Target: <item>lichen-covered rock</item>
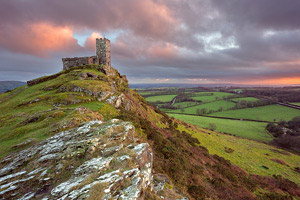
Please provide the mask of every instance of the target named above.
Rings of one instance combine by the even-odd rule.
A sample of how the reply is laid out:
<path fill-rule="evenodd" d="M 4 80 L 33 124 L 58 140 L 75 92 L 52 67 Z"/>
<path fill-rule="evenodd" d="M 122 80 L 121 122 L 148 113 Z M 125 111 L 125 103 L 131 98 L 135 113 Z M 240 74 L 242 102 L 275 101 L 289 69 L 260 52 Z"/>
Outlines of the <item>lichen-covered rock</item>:
<path fill-rule="evenodd" d="M 129 111 L 131 107 L 130 104 L 130 100 L 126 98 L 124 94 L 123 93 L 117 96 L 114 95 L 107 99 L 106 102 L 112 105 L 116 108 L 120 108 L 118 107 L 122 106 L 126 109 L 125 110 Z"/>
<path fill-rule="evenodd" d="M 98 101 L 101 101 L 105 99 L 110 95 L 113 94 L 112 92 L 108 91 L 93 91 L 86 88 L 75 85 L 64 85 L 58 88 L 59 93 L 60 92 L 80 92 L 85 94 L 86 95 L 91 96 L 97 98 Z"/>
<path fill-rule="evenodd" d="M 61 132 L 31 147 L 8 156 L 1 161 L 0 167 L 0 199 L 88 199 L 95 199 L 95 197 L 103 199 L 143 199 L 143 191 L 147 189 L 152 189 L 152 168 L 153 156 L 149 144 L 145 143 L 137 143 L 134 137 L 135 133 L 134 127 L 130 122 L 126 122 L 115 119 L 108 122 L 98 121 L 91 121 L 73 129 L 68 131 Z"/>
<path fill-rule="evenodd" d="M 157 194 L 156 195 L 162 199 L 167 200 L 175 200 L 173 199 L 180 200 L 189 200 L 189 198 L 181 191 L 174 186 L 166 175 L 162 174 L 153 174 L 153 192 Z"/>

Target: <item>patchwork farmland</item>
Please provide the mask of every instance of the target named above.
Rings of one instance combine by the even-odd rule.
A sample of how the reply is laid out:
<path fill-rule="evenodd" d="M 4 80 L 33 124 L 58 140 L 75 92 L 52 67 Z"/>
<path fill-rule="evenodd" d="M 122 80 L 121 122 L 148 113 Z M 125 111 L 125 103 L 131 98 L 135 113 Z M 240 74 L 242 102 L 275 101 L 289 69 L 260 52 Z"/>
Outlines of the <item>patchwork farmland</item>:
<path fill-rule="evenodd" d="M 300 115 L 300 110 L 278 104 L 275 100 L 270 99 L 270 94 L 266 99 L 258 95 L 253 95 L 253 89 L 245 90 L 241 88 L 230 89 L 222 88 L 191 88 L 187 89 L 179 88 L 175 88 L 169 89 L 165 88 L 164 90 L 160 89 L 160 90 L 151 89 L 145 90 L 139 90 L 140 94 L 145 97 L 148 102 L 155 105 L 165 112 L 169 115 L 180 120 L 196 125 L 200 127 L 215 130 L 218 132 L 267 143 L 273 140 L 275 138 L 266 129 L 267 123 L 278 123 L 281 121 L 288 121 Z M 300 105 L 300 102 L 293 102 L 293 105 Z"/>

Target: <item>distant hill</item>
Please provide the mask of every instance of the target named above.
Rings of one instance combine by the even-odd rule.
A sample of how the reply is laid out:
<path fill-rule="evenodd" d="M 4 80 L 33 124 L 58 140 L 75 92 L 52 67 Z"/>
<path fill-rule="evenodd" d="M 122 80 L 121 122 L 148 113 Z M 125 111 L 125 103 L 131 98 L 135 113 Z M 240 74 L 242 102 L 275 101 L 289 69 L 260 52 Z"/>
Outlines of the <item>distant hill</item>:
<path fill-rule="evenodd" d="M 6 91 L 14 89 L 20 86 L 22 86 L 26 84 L 25 82 L 17 81 L 0 81 L 0 93 L 6 92 Z"/>

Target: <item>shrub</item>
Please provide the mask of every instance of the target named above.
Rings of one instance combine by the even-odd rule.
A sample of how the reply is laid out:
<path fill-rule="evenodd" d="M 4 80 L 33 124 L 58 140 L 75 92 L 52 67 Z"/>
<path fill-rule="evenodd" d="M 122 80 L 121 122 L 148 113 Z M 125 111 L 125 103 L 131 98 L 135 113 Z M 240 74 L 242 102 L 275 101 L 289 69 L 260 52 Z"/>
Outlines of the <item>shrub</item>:
<path fill-rule="evenodd" d="M 211 123 L 210 123 L 208 128 L 213 131 L 217 130 L 215 129 L 217 128 L 215 124 Z"/>
<path fill-rule="evenodd" d="M 219 163 L 217 163 L 214 167 L 217 171 L 229 180 L 234 183 L 237 183 L 238 179 L 234 172 L 229 168 L 228 168 L 223 165 Z"/>
<path fill-rule="evenodd" d="M 195 185 L 190 185 L 188 188 L 188 193 L 197 200 L 204 199 L 206 196 L 206 192 L 204 187 L 203 186 Z"/>
<path fill-rule="evenodd" d="M 229 153 L 233 153 L 235 151 L 233 149 L 229 147 L 225 147 L 225 152 Z"/>
<path fill-rule="evenodd" d="M 284 134 L 284 133 L 281 127 L 276 125 L 273 123 L 269 123 L 266 128 L 274 137 L 278 137 Z"/>
<path fill-rule="evenodd" d="M 290 196 L 284 195 L 277 193 L 266 193 L 262 195 L 257 196 L 261 199 L 264 200 L 284 200 L 282 199 L 287 200 L 292 200 L 294 199 Z"/>

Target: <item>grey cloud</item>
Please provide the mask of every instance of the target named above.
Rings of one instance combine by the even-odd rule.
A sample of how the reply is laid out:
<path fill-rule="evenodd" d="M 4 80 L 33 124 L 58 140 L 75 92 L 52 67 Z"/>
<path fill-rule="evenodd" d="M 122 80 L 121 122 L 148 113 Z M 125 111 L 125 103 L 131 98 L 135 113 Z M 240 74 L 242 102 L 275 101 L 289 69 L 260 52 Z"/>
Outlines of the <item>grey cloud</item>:
<path fill-rule="evenodd" d="M 2 0 L 0 4 L 0 28 L 14 26 L 22 26 L 33 23 L 44 22 L 59 26 L 67 26 L 79 30 L 87 29 L 98 32 L 105 33 L 115 30 L 123 30 L 112 44 L 112 64 L 128 77 L 133 79 L 142 77 L 180 79 L 199 79 L 204 78 L 213 80 L 218 79 L 223 81 L 230 80 L 240 81 L 253 79 L 262 80 L 268 78 L 300 76 L 299 58 L 300 54 L 300 1 L 296 0 L 228 0 L 224 1 L 216 0 L 164 0 L 89 0 L 85 1 L 77 0 L 28 0 L 24 1 L 14 0 Z M 12 53 L 10 48 L 3 46 L 0 52 L 0 71 L 4 72 L 11 71 L 26 73 L 37 72 L 38 74 L 55 72 L 61 68 L 61 57 L 81 55 L 88 55 L 92 52 L 85 48 L 76 47 L 73 40 L 76 51 L 52 52 L 50 58 L 39 58 L 32 56 Z M 210 36 L 218 34 L 221 36 L 214 38 L 215 43 L 225 45 L 228 38 L 234 38 L 237 48 L 218 49 L 214 48 L 209 52 L 205 51 Z M 10 33 L 14 29 L 2 29 L 0 37 Z M 28 74 L 24 77 L 32 78 Z M 15 55 L 19 59 L 14 59 Z"/>
<path fill-rule="evenodd" d="M 238 27 L 244 27 L 255 26 L 259 28 L 266 29 L 276 29 L 274 30 L 290 29 L 292 30 L 300 28 L 300 11 L 299 13 L 300 5 L 300 1 L 296 0 L 225 0 L 227 1 L 212 0 L 214 5 L 227 21 L 234 24 Z"/>

